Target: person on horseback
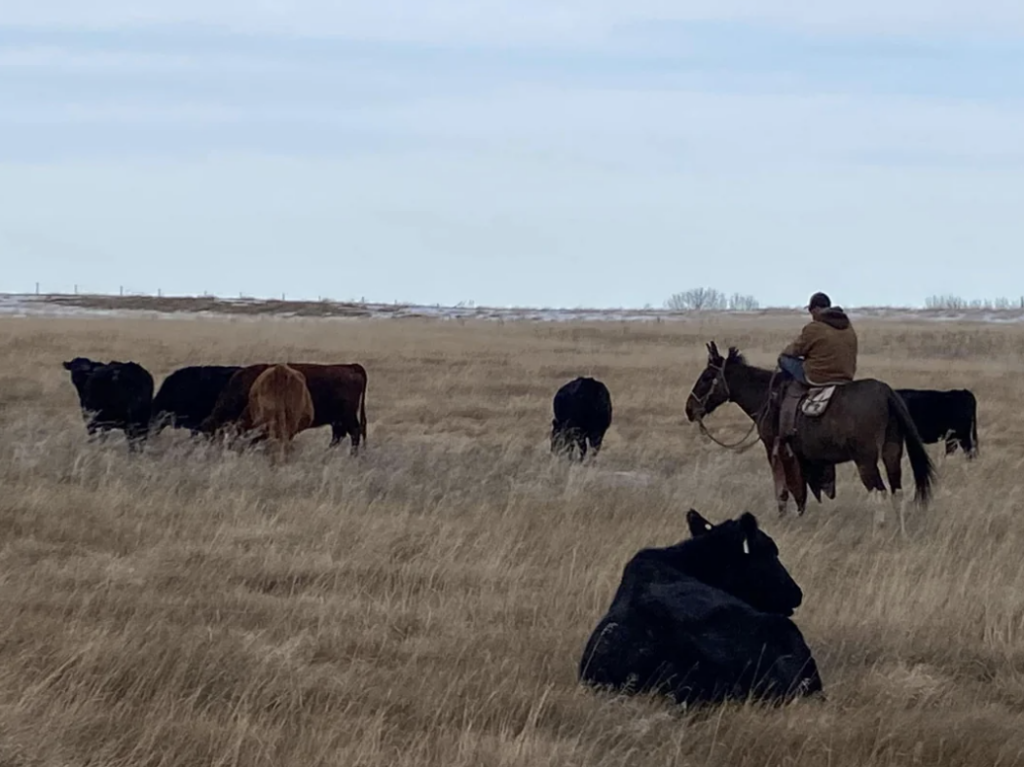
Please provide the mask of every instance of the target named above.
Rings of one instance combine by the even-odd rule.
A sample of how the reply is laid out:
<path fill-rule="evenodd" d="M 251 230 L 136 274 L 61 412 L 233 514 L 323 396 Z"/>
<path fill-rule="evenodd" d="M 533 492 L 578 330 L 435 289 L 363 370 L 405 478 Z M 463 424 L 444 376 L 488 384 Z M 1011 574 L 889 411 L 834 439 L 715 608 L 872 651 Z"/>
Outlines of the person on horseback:
<path fill-rule="evenodd" d="M 807 307 L 812 319 L 803 327 L 799 336 L 783 350 L 778 359 L 783 381 L 783 394 L 779 409 L 778 441 L 787 442 L 795 433 L 796 412 L 800 400 L 810 387 L 849 382 L 855 378 L 857 364 L 858 340 L 849 318 L 841 307 L 833 307 L 828 295 L 819 291 L 811 297 Z"/>

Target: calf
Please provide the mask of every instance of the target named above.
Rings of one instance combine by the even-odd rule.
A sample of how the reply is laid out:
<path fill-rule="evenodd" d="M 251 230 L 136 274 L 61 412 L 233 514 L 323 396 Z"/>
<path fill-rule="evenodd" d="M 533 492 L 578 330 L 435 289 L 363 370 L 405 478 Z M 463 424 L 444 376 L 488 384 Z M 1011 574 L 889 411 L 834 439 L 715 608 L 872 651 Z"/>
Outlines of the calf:
<path fill-rule="evenodd" d="M 815 662 L 798 628 L 789 618 L 802 601 L 802 591 L 779 560 L 776 544 L 759 526 L 752 513 L 714 526 L 692 508 L 686 515 L 692 538 L 668 547 L 642 549 L 627 563 L 611 606 L 592 632 L 579 663 L 578 676 L 584 684 L 632 694 L 658 693 L 670 696 L 679 704 L 694 705 L 752 698 L 773 703 L 822 692 L 822 683 Z"/>
<path fill-rule="evenodd" d="M 280 459 L 285 456 L 295 436 L 300 432 L 310 427 L 314 420 L 314 405 L 303 374 L 285 364 L 270 366 L 258 376 L 249 390 L 248 403 L 242 418 L 243 428 L 260 432 L 262 436 L 274 442 Z"/>
<path fill-rule="evenodd" d="M 83 357 L 78 357 L 62 363 L 64 368 L 70 372 L 72 382 L 77 392 L 88 434 L 92 436 L 98 432 L 105 433 L 113 429 L 122 429 L 127 437 L 130 452 L 140 448 L 147 435 L 152 403 L 154 385 L 152 376 L 146 369 L 134 362 L 112 361 L 108 363 L 97 362 Z"/>
<path fill-rule="evenodd" d="M 230 379 L 241 367 L 237 366 L 204 365 L 183 367 L 171 373 L 162 383 L 154 399 L 152 409 L 151 434 L 158 433 L 168 426 L 189 429 L 193 437 L 199 432 L 203 420 L 211 415 L 217 399 Z"/>
<path fill-rule="evenodd" d="M 968 389 L 951 390 L 897 389 L 897 394 L 903 399 L 924 443 L 931 444 L 944 441 L 946 455 L 954 453 L 959 445 L 970 460 L 978 454 L 977 418 L 976 414 L 977 406 L 975 395 Z"/>
<path fill-rule="evenodd" d="M 595 456 L 600 452 L 604 436 L 612 421 L 612 406 L 610 394 L 605 384 L 591 377 L 579 377 L 563 385 L 556 393 L 553 402 L 554 415 L 550 439 L 552 452 L 567 454 L 572 457 L 574 453 L 574 448 L 578 449 L 580 462 L 585 458 L 588 440 Z"/>

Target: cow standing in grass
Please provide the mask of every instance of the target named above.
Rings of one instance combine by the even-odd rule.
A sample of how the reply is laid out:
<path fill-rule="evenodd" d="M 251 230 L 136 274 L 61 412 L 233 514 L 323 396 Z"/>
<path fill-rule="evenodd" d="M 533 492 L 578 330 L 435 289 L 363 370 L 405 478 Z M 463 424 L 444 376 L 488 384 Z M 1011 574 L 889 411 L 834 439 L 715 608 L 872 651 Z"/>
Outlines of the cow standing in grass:
<path fill-rule="evenodd" d="M 365 443 L 367 433 L 365 403 L 367 387 L 366 369 L 358 363 L 342 364 L 288 363 L 290 367 L 303 374 L 314 406 L 314 419 L 309 429 L 330 424 L 332 432 L 331 447 L 335 446 L 348 434 L 351 438 L 351 453 L 357 454 L 361 442 Z M 205 434 L 212 435 L 232 425 L 245 426 L 242 422 L 243 413 L 249 402 L 249 393 L 253 383 L 271 364 L 262 363 L 241 368 L 233 375 L 219 396 L 210 416 L 203 421 L 200 428 Z"/>
<path fill-rule="evenodd" d="M 671 697 L 679 704 L 694 705 L 752 698 L 768 702 L 779 702 L 822 692 L 822 683 L 814 659 L 797 626 L 789 618 L 802 601 L 802 591 L 779 560 L 776 542 L 759 528 L 756 518 L 749 513 L 714 526 L 692 508 L 686 515 L 692 538 L 667 547 L 642 549 L 627 562 L 611 605 L 588 639 L 578 667 L 579 680 L 588 685 L 628 694 L 660 693 Z"/>
<path fill-rule="evenodd" d="M 153 401 L 151 425 L 151 434 L 157 434 L 168 426 L 188 429 L 194 437 L 200 432 L 201 424 L 212 412 L 217 400 L 230 378 L 239 370 L 241 366 L 203 365 L 184 367 L 176 370 L 164 379 Z"/>
<path fill-rule="evenodd" d="M 579 461 L 583 461 L 587 453 L 588 443 L 595 456 L 600 452 L 604 436 L 612 421 L 612 406 L 610 394 L 605 384 L 591 377 L 578 377 L 564 385 L 556 392 L 553 402 L 554 416 L 550 438 L 552 452 L 566 454 L 573 458 L 575 448 L 579 455 Z"/>
<path fill-rule="evenodd" d="M 105 364 L 82 357 L 63 362 L 64 369 L 70 372 L 72 382 L 78 394 L 83 416 L 89 437 L 115 429 L 124 430 L 131 453 L 141 448 L 148 431 L 153 396 L 154 384 L 152 376 L 146 369 L 134 362 L 111 361 Z"/>
<path fill-rule="evenodd" d="M 283 459 L 291 448 L 294 437 L 300 432 L 310 427 L 314 420 L 314 405 L 303 374 L 286 364 L 270 366 L 258 376 L 249 390 L 248 403 L 242 415 L 243 429 L 255 431 L 261 439 L 268 439 L 274 444 L 277 460 Z"/>
<path fill-rule="evenodd" d="M 978 450 L 977 421 L 977 405 L 975 395 L 969 389 L 949 390 L 897 389 L 896 393 L 902 398 L 924 443 L 933 444 L 944 440 L 946 456 L 952 453 L 959 447 L 963 449 L 968 459 L 976 457 Z"/>

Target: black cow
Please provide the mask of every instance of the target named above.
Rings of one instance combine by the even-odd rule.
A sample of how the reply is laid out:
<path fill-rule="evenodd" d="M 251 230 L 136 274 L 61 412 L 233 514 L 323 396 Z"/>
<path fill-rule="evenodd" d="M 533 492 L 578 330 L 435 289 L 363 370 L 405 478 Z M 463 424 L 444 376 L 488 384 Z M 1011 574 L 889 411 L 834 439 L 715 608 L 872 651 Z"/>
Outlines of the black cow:
<path fill-rule="evenodd" d="M 567 453 L 572 456 L 574 447 L 578 448 L 580 462 L 585 458 L 588 440 L 595 455 L 599 453 L 605 433 L 611 424 L 612 416 L 612 406 L 610 394 L 605 384 L 591 377 L 578 377 L 564 385 L 556 392 L 553 402 L 554 418 L 552 422 L 551 449 L 552 453 Z"/>
<path fill-rule="evenodd" d="M 904 400 L 923 442 L 931 444 L 944 440 L 946 456 L 954 452 L 959 445 L 970 460 L 978 454 L 977 418 L 976 413 L 977 407 L 976 398 L 970 390 L 964 389 L 946 391 L 915 389 L 896 389 L 897 394 Z"/>
<path fill-rule="evenodd" d="M 802 601 L 802 591 L 779 560 L 775 542 L 759 528 L 756 518 L 748 512 L 714 526 L 693 509 L 686 514 L 692 537 L 669 547 L 641 549 L 626 565 L 612 604 L 589 638 L 577 669 L 581 683 L 632 694 L 658 693 L 670 696 L 679 704 L 694 705 L 752 698 L 771 704 L 823 692 L 817 666 L 797 626 L 788 618 Z"/>
<path fill-rule="evenodd" d="M 114 429 L 122 429 L 128 440 L 129 449 L 133 451 L 142 445 L 147 435 L 153 397 L 154 383 L 151 375 L 146 369 L 134 362 L 112 361 L 108 363 L 97 362 L 84 357 L 77 357 L 62 366 L 71 373 L 71 380 L 77 391 L 88 434 L 93 437 L 98 431 L 104 433 Z"/>
<path fill-rule="evenodd" d="M 212 413 L 217 400 L 228 381 L 241 366 L 184 366 L 170 374 L 162 383 L 153 403 L 151 429 L 152 433 L 158 433 L 168 426 L 189 429 L 192 437 L 201 432 L 200 425 Z"/>

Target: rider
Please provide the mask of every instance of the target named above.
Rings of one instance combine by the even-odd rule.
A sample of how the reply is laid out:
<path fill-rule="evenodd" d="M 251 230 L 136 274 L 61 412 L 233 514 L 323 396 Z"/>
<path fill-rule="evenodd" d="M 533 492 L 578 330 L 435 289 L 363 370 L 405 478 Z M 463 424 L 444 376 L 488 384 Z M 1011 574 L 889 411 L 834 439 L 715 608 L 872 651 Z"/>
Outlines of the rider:
<path fill-rule="evenodd" d="M 819 291 L 810 298 L 807 308 L 813 320 L 804 326 L 799 336 L 782 351 L 778 361 L 784 380 L 792 379 L 802 385 L 791 382 L 785 389 L 785 395 L 780 406 L 779 436 L 784 442 L 794 434 L 797 404 L 808 386 L 818 386 L 853 381 L 856 372 L 858 348 L 857 336 L 848 317 L 840 307 L 833 307 L 828 295 Z"/>

